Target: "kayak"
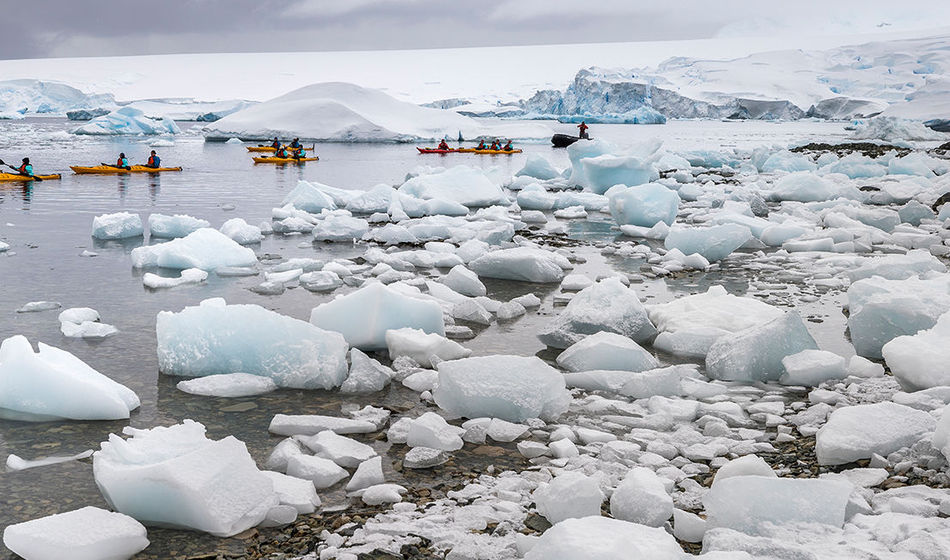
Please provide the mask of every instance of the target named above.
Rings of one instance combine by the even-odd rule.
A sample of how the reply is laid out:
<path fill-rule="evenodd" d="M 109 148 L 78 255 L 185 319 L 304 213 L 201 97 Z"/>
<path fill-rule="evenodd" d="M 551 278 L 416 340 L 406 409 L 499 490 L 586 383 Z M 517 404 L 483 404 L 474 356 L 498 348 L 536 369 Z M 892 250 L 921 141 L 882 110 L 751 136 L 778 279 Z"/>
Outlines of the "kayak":
<path fill-rule="evenodd" d="M 460 148 L 456 150 L 459 153 L 475 153 L 477 149 L 473 148 Z"/>
<path fill-rule="evenodd" d="M 270 146 L 250 146 L 246 148 L 248 152 L 258 152 L 273 153 L 278 149 Z"/>
<path fill-rule="evenodd" d="M 454 149 L 424 148 L 417 147 L 417 150 L 421 153 L 434 153 L 441 154 L 452 153 L 462 151 L 458 149 Z"/>
<path fill-rule="evenodd" d="M 0 172 L 0 182 L 5 182 L 30 181 L 35 179 L 44 180 L 57 180 L 61 179 L 61 174 L 41 175 L 36 175 L 32 178 L 23 175 L 11 173 L 6 173 Z"/>
<path fill-rule="evenodd" d="M 166 167 L 154 168 L 138 165 L 134 165 L 129 169 L 120 168 L 106 165 L 101 165 L 97 166 L 70 166 L 73 171 L 77 174 L 117 174 L 140 173 L 175 172 L 182 171 L 182 167 Z"/>
<path fill-rule="evenodd" d="M 480 150 L 476 149 L 472 151 L 477 154 L 510 154 L 521 153 L 522 151 L 521 149 L 503 150 L 489 150 L 491 149 L 484 150 Z"/>
<path fill-rule="evenodd" d="M 277 164 L 300 163 L 319 160 L 319 157 L 286 158 L 268 157 L 253 157 L 253 161 L 256 163 L 272 163 Z"/>

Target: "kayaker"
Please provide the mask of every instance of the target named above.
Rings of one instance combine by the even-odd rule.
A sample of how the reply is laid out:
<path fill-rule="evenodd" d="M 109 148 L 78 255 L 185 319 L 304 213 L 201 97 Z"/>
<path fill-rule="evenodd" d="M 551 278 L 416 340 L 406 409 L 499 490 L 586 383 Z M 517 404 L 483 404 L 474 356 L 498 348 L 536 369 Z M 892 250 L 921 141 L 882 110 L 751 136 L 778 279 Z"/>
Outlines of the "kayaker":
<path fill-rule="evenodd" d="M 275 150 L 280 148 L 281 144 L 278 138 L 276 137 L 275 137 L 271 145 L 271 147 L 275 149 Z"/>
<path fill-rule="evenodd" d="M 155 150 L 152 150 L 146 164 L 146 167 L 153 168 L 159 168 L 161 164 L 161 158 L 157 155 Z"/>
<path fill-rule="evenodd" d="M 33 168 L 30 162 L 29 158 L 23 158 L 21 164 L 16 170 L 20 175 L 29 176 L 33 176 Z"/>
<path fill-rule="evenodd" d="M 275 153 L 274 157 L 279 158 L 286 159 L 290 157 L 290 155 L 285 147 L 278 147 L 277 151 Z"/>
<path fill-rule="evenodd" d="M 586 131 L 590 127 L 583 121 L 577 126 L 580 130 L 579 134 L 579 138 L 584 139 L 588 139 L 589 137 Z"/>
<path fill-rule="evenodd" d="M 503 146 L 502 150 L 507 151 L 511 151 L 513 150 L 512 141 L 510 140 L 508 140 L 504 147 Z"/>
<path fill-rule="evenodd" d="M 483 150 L 487 149 L 487 147 L 484 140 L 480 140 L 478 146 L 475 148 L 478 150 Z"/>
<path fill-rule="evenodd" d="M 445 139 L 442 139 L 438 146 L 439 151 L 440 150 L 448 150 L 450 149 Z"/>
<path fill-rule="evenodd" d="M 497 151 L 500 148 L 498 140 L 494 138 L 489 149 L 493 151 Z"/>
<path fill-rule="evenodd" d="M 299 138 L 294 138 L 291 143 L 289 147 L 295 150 L 302 147 L 299 141 Z"/>
<path fill-rule="evenodd" d="M 291 153 L 291 157 L 298 160 L 305 157 L 306 155 L 304 148 L 298 144 L 298 147 L 294 148 L 291 144 L 292 149 Z"/>
<path fill-rule="evenodd" d="M 124 153 L 120 153 L 116 163 L 113 167 L 124 169 L 128 169 L 130 166 L 127 158 Z"/>

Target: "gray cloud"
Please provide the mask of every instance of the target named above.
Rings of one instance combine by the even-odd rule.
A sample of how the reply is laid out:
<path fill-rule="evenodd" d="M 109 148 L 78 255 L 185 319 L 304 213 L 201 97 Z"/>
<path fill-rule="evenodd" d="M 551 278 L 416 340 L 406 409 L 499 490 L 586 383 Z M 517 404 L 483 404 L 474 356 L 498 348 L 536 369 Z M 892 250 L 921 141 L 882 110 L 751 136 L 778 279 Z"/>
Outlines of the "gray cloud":
<path fill-rule="evenodd" d="M 473 46 L 686 39 L 759 34 L 869 32 L 884 22 L 900 28 L 925 27 L 948 19 L 950 8 L 927 0 L 906 0 L 898 6 L 886 0 L 838 0 L 800 0 L 792 10 L 787 3 L 740 0 L 675 0 L 658 5 L 626 0 L 599 0 L 591 3 L 574 0 L 520 0 L 516 2 L 485 0 L 476 3 L 438 2 L 415 0 L 170 0 L 149 3 L 109 0 L 34 0 L 5 7 L 6 20 L 29 23 L 21 26 L 6 26 L 0 37 L 0 59 L 60 56 L 88 56 L 208 52 L 262 52 L 460 47 Z"/>

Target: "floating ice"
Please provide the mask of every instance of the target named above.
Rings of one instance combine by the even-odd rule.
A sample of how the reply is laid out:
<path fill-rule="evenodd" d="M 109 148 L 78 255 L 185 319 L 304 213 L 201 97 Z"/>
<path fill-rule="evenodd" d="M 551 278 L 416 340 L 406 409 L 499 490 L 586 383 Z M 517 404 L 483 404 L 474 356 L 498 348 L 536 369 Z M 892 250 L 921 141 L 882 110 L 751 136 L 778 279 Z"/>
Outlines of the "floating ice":
<path fill-rule="evenodd" d="M 420 175 L 409 179 L 399 187 L 398 192 L 423 200 L 435 199 L 456 202 L 468 207 L 483 207 L 508 203 L 508 199 L 500 187 L 496 184 L 480 169 L 460 165 L 431 173 Z"/>
<path fill-rule="evenodd" d="M 761 171 L 768 173 L 779 171 L 790 172 L 804 172 L 817 170 L 817 166 L 811 160 L 804 156 L 799 154 L 795 154 L 787 150 L 781 150 L 770 155 L 761 166 Z"/>
<path fill-rule="evenodd" d="M 919 331 L 916 335 L 896 337 L 882 347 L 882 354 L 891 372 L 905 390 L 917 390 L 940 386 L 950 386 L 950 362 L 947 358 L 947 352 L 950 347 L 950 312 L 946 312 L 939 318 L 932 329 Z"/>
<path fill-rule="evenodd" d="M 622 155 L 605 154 L 598 156 L 581 159 L 585 177 L 585 186 L 597 194 L 604 194 L 607 190 L 616 185 L 633 186 L 642 185 L 660 179 L 653 157 L 641 155 Z"/>
<path fill-rule="evenodd" d="M 27 339 L 20 334 L 6 339 L 0 346 L 0 417 L 24 421 L 74 420 L 116 420 L 129 418 L 130 412 L 140 405 L 139 398 L 131 390 L 96 371 L 69 352 L 39 343 L 39 351 L 35 352 Z"/>
<path fill-rule="evenodd" d="M 571 399 L 562 376 L 559 372 L 536 357 L 526 357 L 496 355 L 492 356 L 467 358 L 438 363 L 439 381 L 433 392 L 434 402 L 451 414 L 470 418 L 491 417 L 516 422 L 534 418 L 553 420 L 566 411 Z"/>
<path fill-rule="evenodd" d="M 198 284 L 205 281 L 208 276 L 208 272 L 197 268 L 189 268 L 181 271 L 180 276 L 176 278 L 162 277 L 152 273 L 145 273 L 143 276 L 143 285 L 148 288 L 155 289 L 170 288 L 182 285 L 191 284 Z"/>
<path fill-rule="evenodd" d="M 652 560 L 682 560 L 686 556 L 674 538 L 664 530 L 600 516 L 598 511 L 590 516 L 577 519 L 568 519 L 559 523 L 547 530 L 525 556 L 525 560 L 629 560 L 633 558 L 648 558 Z"/>
<path fill-rule="evenodd" d="M 932 416 L 925 412 L 891 402 L 882 402 L 873 404 L 858 405 L 841 408 L 831 413 L 826 424 L 817 432 L 815 450 L 820 465 L 838 465 L 869 458 L 874 454 L 885 456 L 904 447 L 912 445 L 934 430 L 935 422 Z"/>
<path fill-rule="evenodd" d="M 439 414 L 428 412 L 410 422 L 406 444 L 410 447 L 424 447 L 446 451 L 455 451 L 461 449 L 464 444 L 460 436 L 466 430 L 448 424 Z"/>
<path fill-rule="evenodd" d="M 736 224 L 723 224 L 701 228 L 692 228 L 672 227 L 666 237 L 664 244 L 667 249 L 677 249 L 685 255 L 697 253 L 701 255 L 710 262 L 721 260 L 746 243 L 752 238 L 752 234 L 748 227 Z"/>
<path fill-rule="evenodd" d="M 824 350 L 807 350 L 782 358 L 782 363 L 786 372 L 780 377 L 779 382 L 786 385 L 809 386 L 817 386 L 826 381 L 834 379 L 842 379 L 848 375 L 844 357 Z"/>
<path fill-rule="evenodd" d="M 220 267 L 243 267 L 255 265 L 258 260 L 252 250 L 241 246 L 230 238 L 218 231 L 210 228 L 202 228 L 182 238 L 160 244 L 135 248 L 131 253 L 133 267 L 140 268 L 153 266 L 177 269 L 197 268 L 210 271 Z"/>
<path fill-rule="evenodd" d="M 548 483 L 541 484 L 532 494 L 532 498 L 537 506 L 538 512 L 553 524 L 557 524 L 566 519 L 579 518 L 600 514 L 601 505 L 604 500 L 604 495 L 595 479 L 576 472 L 564 472 Z"/>
<path fill-rule="evenodd" d="M 346 352 L 348 346 L 340 335 L 325 331 L 303 321 L 284 316 L 256 305 L 227 305 L 222 298 L 203 300 L 200 305 L 185 308 L 180 312 L 159 312 L 156 323 L 159 365 L 163 374 L 198 377 L 216 374 L 242 372 L 269 377 L 280 387 L 331 389 L 341 384 L 347 375 Z"/>
<path fill-rule="evenodd" d="M 364 393 L 380 391 L 389 383 L 393 373 L 391 369 L 381 364 L 356 348 L 350 348 L 350 369 L 347 377 L 340 387 L 341 393 Z"/>
<path fill-rule="evenodd" d="M 281 504 L 294 507 L 299 514 L 311 514 L 321 505 L 321 501 L 312 482 L 310 481 L 290 476 L 277 472 L 264 470 L 260 472 L 272 481 L 271 482 Z"/>
<path fill-rule="evenodd" d="M 347 471 L 331 460 L 321 457 L 306 455 L 296 455 L 288 458 L 287 474 L 296 478 L 304 479 L 312 482 L 316 489 L 328 488 L 345 479 L 348 475 Z"/>
<path fill-rule="evenodd" d="M 857 153 L 852 153 L 827 166 L 822 169 L 823 172 L 844 174 L 853 179 L 879 177 L 886 175 L 888 171 L 886 167 L 876 162 L 872 159 Z"/>
<path fill-rule="evenodd" d="M 315 225 L 312 231 L 314 239 L 318 241 L 351 241 L 361 239 L 369 230 L 369 224 L 366 220 L 349 216 L 345 216 L 331 215 Z"/>
<path fill-rule="evenodd" d="M 477 275 L 463 265 L 456 265 L 445 275 L 438 280 L 457 292 L 470 297 L 482 296 L 486 295 L 487 291 L 483 283 L 479 280 Z"/>
<path fill-rule="evenodd" d="M 264 394 L 276 390 L 277 386 L 271 378 L 244 373 L 232 373 L 212 375 L 189 380 L 180 381 L 176 386 L 179 390 L 190 394 L 219 397 L 243 397 Z"/>
<path fill-rule="evenodd" d="M 774 200 L 781 200 L 805 202 L 825 201 L 836 197 L 839 191 L 831 182 L 810 172 L 795 172 L 778 179 L 774 184 L 769 196 Z"/>
<path fill-rule="evenodd" d="M 546 283 L 560 282 L 564 275 L 564 270 L 572 267 L 565 257 L 546 250 L 528 247 L 519 247 L 508 249 L 496 250 L 481 256 L 468 263 L 469 268 L 481 277 L 495 278 L 527 282 Z"/>
<path fill-rule="evenodd" d="M 172 118 L 166 117 L 160 120 L 147 117 L 143 111 L 126 105 L 108 114 L 94 118 L 87 123 L 72 130 L 72 134 L 85 135 L 140 135 L 177 134 L 182 132 Z"/>
<path fill-rule="evenodd" d="M 603 331 L 585 337 L 562 352 L 557 358 L 557 365 L 571 372 L 594 370 L 620 370 L 637 372 L 652 369 L 658 367 L 658 362 L 652 355 L 633 340 L 624 336 L 614 333 Z"/>
<path fill-rule="evenodd" d="M 371 422 L 364 420 L 317 415 L 292 415 L 276 414 L 272 420 L 268 429 L 271 433 L 288 436 L 295 435 L 313 435 L 325 430 L 329 430 L 339 434 L 370 433 L 378 430 L 377 426 Z"/>
<path fill-rule="evenodd" d="M 96 507 L 88 506 L 83 508 L 7 526 L 3 533 L 3 541 L 7 548 L 26 560 L 59 560 L 65 558 L 73 560 L 125 560 L 145 549 L 149 544 L 144 525 L 124 514 L 111 512 Z"/>
<path fill-rule="evenodd" d="M 281 206 L 290 205 L 300 210 L 311 213 L 318 214 L 325 209 L 330 210 L 336 209 L 336 205 L 334 199 L 328 194 L 314 185 L 304 180 L 300 180 L 292 191 L 287 194 L 281 203 Z"/>
<path fill-rule="evenodd" d="M 703 498 L 707 516 L 707 525 L 709 529 L 724 527 L 756 535 L 765 524 L 815 523 L 841 527 L 845 520 L 845 511 L 853 486 L 845 482 L 820 479 L 801 479 L 760 476 L 734 476 L 716 482 Z"/>
<path fill-rule="evenodd" d="M 349 344 L 362 350 L 374 350 L 386 348 L 386 334 L 388 330 L 407 327 L 419 329 L 425 332 L 444 336 L 444 323 L 442 311 L 438 303 L 409 296 L 379 283 L 371 283 L 357 290 L 314 308 L 311 313 L 310 322 L 322 328 L 342 333 Z"/>
<path fill-rule="evenodd" d="M 453 360 L 470 356 L 472 352 L 459 344 L 435 333 L 426 333 L 422 330 L 410 328 L 390 329 L 385 334 L 386 343 L 390 358 L 395 359 L 401 356 L 412 358 L 416 363 L 426 366 L 446 360 Z"/>
<path fill-rule="evenodd" d="M 269 509 L 279 503 L 270 480 L 260 472 L 243 443 L 231 436 L 215 441 L 207 439 L 204 425 L 186 419 L 182 424 L 142 430 L 125 427 L 122 432 L 130 437 L 126 440 L 112 433 L 93 457 L 93 469 L 96 483 L 110 507 L 146 524 L 203 531 L 222 537 L 235 535 L 263 521 Z"/>
<path fill-rule="evenodd" d="M 104 240 L 121 239 L 142 236 L 144 232 L 142 221 L 138 214 L 133 214 L 125 212 L 101 215 L 94 218 L 93 222 L 92 237 Z"/>
<path fill-rule="evenodd" d="M 648 341 L 655 335 L 656 331 L 635 291 L 625 286 L 615 276 L 600 281 L 578 293 L 552 322 L 538 334 L 538 338 L 546 345 L 557 348 L 566 348 L 579 341 L 587 335 L 603 331 L 616 333 L 640 342 Z"/>
<path fill-rule="evenodd" d="M 71 456 L 52 456 L 34 460 L 26 460 L 12 453 L 8 456 L 5 463 L 8 471 L 17 471 L 50 465 L 74 461 L 90 457 L 94 452 L 91 450 L 87 450 Z"/>
<path fill-rule="evenodd" d="M 247 245 L 261 242 L 264 237 L 261 228 L 248 224 L 243 218 L 232 218 L 223 223 L 220 229 L 221 233 L 233 240 L 241 245 Z"/>
<path fill-rule="evenodd" d="M 548 180 L 556 178 L 561 175 L 543 155 L 536 153 L 532 153 L 527 156 L 525 166 L 514 175 L 517 177 L 524 176 L 544 180 Z"/>
<path fill-rule="evenodd" d="M 673 501 L 660 478 L 650 469 L 642 467 L 635 467 L 627 474 L 614 491 L 610 500 L 610 512 L 614 518 L 651 527 L 662 527 L 673 514 Z"/>
<path fill-rule="evenodd" d="M 210 227 L 210 223 L 206 220 L 200 219 L 187 215 L 177 215 L 171 216 L 160 214 L 150 214 L 148 218 L 148 225 L 150 236 L 160 238 L 177 238 L 184 237 L 198 229 Z"/>
<path fill-rule="evenodd" d="M 39 312 L 61 308 L 62 304 L 58 302 L 48 301 L 35 301 L 33 302 L 28 302 L 16 310 L 17 313 Z"/>
<path fill-rule="evenodd" d="M 80 323 L 65 321 L 61 322 L 60 329 L 63 335 L 70 338 L 105 338 L 118 333 L 118 329 L 111 325 L 94 321 L 83 321 Z"/>
<path fill-rule="evenodd" d="M 777 380 L 785 370 L 781 360 L 785 357 L 809 349 L 817 349 L 817 345 L 803 323 L 797 312 L 791 311 L 775 319 L 720 338 L 710 346 L 706 359 L 707 374 L 714 379 L 749 382 Z"/>
<path fill-rule="evenodd" d="M 606 193 L 609 201 L 610 212 L 616 222 L 620 225 L 629 225 L 645 227 L 652 227 L 661 221 L 671 226 L 678 211 L 680 199 L 676 192 L 658 183 L 650 183 L 627 188 L 621 187 L 613 188 Z"/>

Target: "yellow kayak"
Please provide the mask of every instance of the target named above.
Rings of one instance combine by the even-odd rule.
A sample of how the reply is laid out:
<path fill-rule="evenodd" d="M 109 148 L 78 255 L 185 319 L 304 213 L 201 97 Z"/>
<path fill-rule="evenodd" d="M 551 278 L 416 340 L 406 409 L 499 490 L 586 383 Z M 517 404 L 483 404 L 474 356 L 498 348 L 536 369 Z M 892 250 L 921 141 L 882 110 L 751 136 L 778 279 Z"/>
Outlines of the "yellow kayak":
<path fill-rule="evenodd" d="M 271 163 L 278 164 L 301 163 L 309 161 L 318 161 L 319 157 L 286 158 L 268 157 L 253 157 L 253 161 L 256 163 Z"/>
<path fill-rule="evenodd" d="M 248 152 L 258 152 L 273 153 L 278 149 L 270 146 L 248 146 L 246 148 Z"/>
<path fill-rule="evenodd" d="M 164 167 L 154 168 L 138 165 L 134 165 L 129 169 L 122 168 L 106 165 L 100 165 L 96 166 L 69 166 L 77 174 L 126 174 L 135 172 L 138 173 L 149 173 L 182 171 L 182 167 Z"/>
<path fill-rule="evenodd" d="M 503 150 L 493 150 L 487 149 L 481 150 L 477 149 L 473 149 L 472 152 L 478 154 L 508 154 L 521 153 L 522 151 L 521 149 Z M 459 150 L 462 151 L 469 151 L 467 150 Z"/>
<path fill-rule="evenodd" d="M 24 182 L 37 179 L 42 180 L 57 180 L 61 179 L 61 174 L 37 175 L 30 177 L 18 174 L 0 172 L 0 182 Z"/>

